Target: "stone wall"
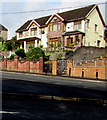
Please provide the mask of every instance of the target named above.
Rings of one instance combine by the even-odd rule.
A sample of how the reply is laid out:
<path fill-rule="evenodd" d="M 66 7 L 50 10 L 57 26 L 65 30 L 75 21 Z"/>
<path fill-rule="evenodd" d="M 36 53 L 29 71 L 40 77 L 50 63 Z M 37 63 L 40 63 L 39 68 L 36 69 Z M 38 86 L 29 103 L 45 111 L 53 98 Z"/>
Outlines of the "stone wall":
<path fill-rule="evenodd" d="M 77 49 L 73 54 L 69 55 L 70 56 L 66 59 L 68 59 L 68 58 L 76 62 L 73 63 L 77 64 L 85 61 L 89 61 L 95 59 L 95 58 L 99 58 L 101 56 L 106 57 L 107 55 L 107 47 L 105 48 L 90 47 L 81 47 Z"/>

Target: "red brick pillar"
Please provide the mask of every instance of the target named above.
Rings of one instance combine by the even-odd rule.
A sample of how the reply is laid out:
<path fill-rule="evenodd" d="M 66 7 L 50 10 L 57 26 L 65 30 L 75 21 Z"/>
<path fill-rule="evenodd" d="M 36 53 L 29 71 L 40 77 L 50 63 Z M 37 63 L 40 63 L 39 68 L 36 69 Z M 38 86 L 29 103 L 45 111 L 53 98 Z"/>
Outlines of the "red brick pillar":
<path fill-rule="evenodd" d="M 30 60 L 26 61 L 26 72 L 30 72 L 30 61 L 28 61 Z"/>
<path fill-rule="evenodd" d="M 18 57 L 15 57 L 14 60 L 14 71 L 18 71 Z"/>
<path fill-rule="evenodd" d="M 39 73 L 43 73 L 43 57 L 40 57 L 39 62 Z"/>
<path fill-rule="evenodd" d="M 57 75 L 57 63 L 58 61 L 57 60 L 53 60 L 52 63 L 52 73 L 53 75 Z"/>
<path fill-rule="evenodd" d="M 1 69 L 6 70 L 7 70 L 7 59 L 5 57 L 3 63 L 3 68 Z"/>

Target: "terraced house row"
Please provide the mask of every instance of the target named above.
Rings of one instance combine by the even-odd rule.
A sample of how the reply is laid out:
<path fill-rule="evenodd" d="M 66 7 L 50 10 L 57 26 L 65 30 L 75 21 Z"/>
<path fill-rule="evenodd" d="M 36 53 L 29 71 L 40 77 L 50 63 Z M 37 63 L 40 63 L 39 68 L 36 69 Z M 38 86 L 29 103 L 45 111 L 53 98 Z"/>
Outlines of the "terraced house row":
<path fill-rule="evenodd" d="M 104 38 L 104 30 L 105 24 L 103 20 L 102 16 L 99 9 L 97 5 L 91 5 L 86 7 L 68 11 L 47 16 L 31 20 L 29 20 L 23 24 L 20 28 L 16 30 L 17 36 L 17 42 L 21 43 L 20 44 L 20 48 L 24 48 L 25 52 L 27 52 L 30 46 L 32 46 L 36 47 L 42 45 L 47 49 L 50 50 L 50 48 L 56 49 L 60 46 L 63 49 L 68 49 L 73 48 L 71 49 L 76 50 L 78 47 L 85 46 L 103 47 L 107 46 L 107 43 L 105 39 Z"/>

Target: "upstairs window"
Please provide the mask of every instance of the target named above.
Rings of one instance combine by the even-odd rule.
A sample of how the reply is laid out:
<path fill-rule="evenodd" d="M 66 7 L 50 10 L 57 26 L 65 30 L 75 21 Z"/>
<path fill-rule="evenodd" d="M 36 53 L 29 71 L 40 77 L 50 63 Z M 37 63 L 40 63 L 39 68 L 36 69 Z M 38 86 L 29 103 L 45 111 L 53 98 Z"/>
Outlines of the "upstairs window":
<path fill-rule="evenodd" d="M 23 36 L 23 32 L 19 32 L 19 38 L 22 38 Z"/>
<path fill-rule="evenodd" d="M 37 28 L 31 28 L 31 34 L 32 36 L 37 35 Z"/>
<path fill-rule="evenodd" d="M 81 28 L 81 21 L 78 21 L 74 22 L 74 30 L 82 29 Z"/>
<path fill-rule="evenodd" d="M 88 18 L 86 22 L 87 28 L 89 28 L 89 26 L 90 20 Z"/>
<path fill-rule="evenodd" d="M 53 23 L 49 25 L 49 31 L 57 31 L 61 30 L 61 24 L 59 23 Z"/>
<path fill-rule="evenodd" d="M 99 25 L 95 24 L 95 32 L 98 32 L 98 26 Z"/>

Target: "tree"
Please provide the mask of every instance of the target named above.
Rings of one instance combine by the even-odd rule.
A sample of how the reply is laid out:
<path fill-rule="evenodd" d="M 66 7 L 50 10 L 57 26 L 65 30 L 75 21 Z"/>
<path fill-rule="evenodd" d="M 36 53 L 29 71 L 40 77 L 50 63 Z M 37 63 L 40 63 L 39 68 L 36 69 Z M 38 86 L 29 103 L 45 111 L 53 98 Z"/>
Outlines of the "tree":
<path fill-rule="evenodd" d="M 10 41 L 7 41 L 7 46 L 8 50 L 16 50 L 18 47 L 18 43 L 16 43 L 17 37 L 15 36 L 13 37 L 12 37 Z"/>
<path fill-rule="evenodd" d="M 22 58 L 24 58 L 26 56 L 25 53 L 24 49 L 20 48 L 16 50 L 15 53 L 16 55 Z"/>
<path fill-rule="evenodd" d="M 40 57 L 44 57 L 45 56 L 44 51 L 39 47 L 35 47 L 37 48 L 33 48 L 26 53 L 26 58 L 30 60 L 36 60 L 40 58 Z"/>
<path fill-rule="evenodd" d="M 2 46 L 2 50 L 5 51 L 7 51 L 8 50 L 6 41 L 4 41 Z"/>

